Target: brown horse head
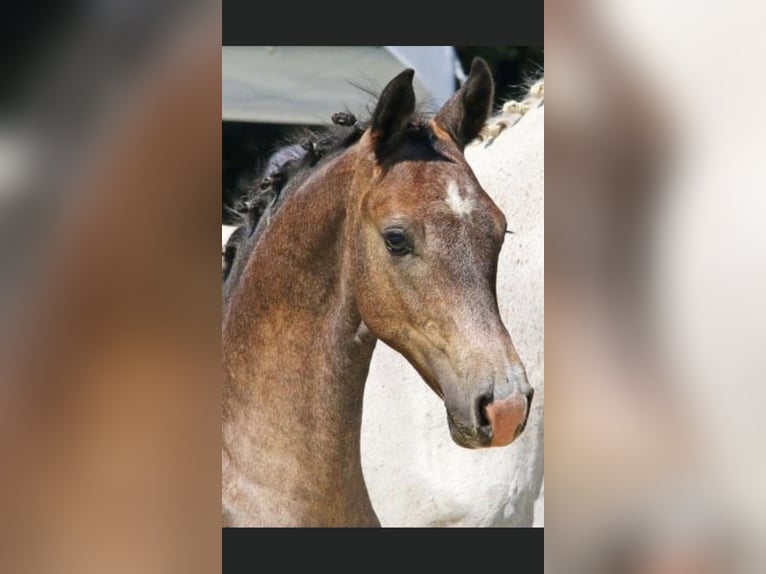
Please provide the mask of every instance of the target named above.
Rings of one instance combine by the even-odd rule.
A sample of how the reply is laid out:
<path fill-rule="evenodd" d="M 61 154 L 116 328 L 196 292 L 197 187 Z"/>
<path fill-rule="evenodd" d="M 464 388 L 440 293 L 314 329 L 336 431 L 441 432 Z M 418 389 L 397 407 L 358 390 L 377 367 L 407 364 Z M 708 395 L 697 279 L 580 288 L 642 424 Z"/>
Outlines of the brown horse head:
<path fill-rule="evenodd" d="M 371 333 L 405 356 L 445 403 L 451 435 L 456 443 L 467 448 L 509 445 L 524 428 L 533 393 L 522 364 L 499 314 L 495 287 L 498 258 L 507 229 L 504 215 L 482 188 L 463 155 L 464 146 L 478 135 L 491 110 L 494 83 L 485 62 L 475 59 L 466 82 L 431 120 L 416 119 L 412 69 L 401 73 L 386 86 L 378 102 L 369 127 L 359 141 L 346 241 L 351 247 L 350 261 L 354 296 L 361 319 Z"/>

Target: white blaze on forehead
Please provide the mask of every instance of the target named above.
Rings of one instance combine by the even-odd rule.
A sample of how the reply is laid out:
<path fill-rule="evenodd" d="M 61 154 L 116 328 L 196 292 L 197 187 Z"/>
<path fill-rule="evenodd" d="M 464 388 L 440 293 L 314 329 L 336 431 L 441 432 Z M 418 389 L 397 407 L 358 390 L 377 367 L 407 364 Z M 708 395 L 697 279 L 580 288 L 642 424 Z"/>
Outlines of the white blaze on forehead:
<path fill-rule="evenodd" d="M 467 194 L 462 197 L 459 187 L 455 181 L 450 181 L 447 190 L 446 204 L 452 209 L 452 211 L 460 217 L 465 216 L 469 216 L 474 207 L 474 200 Z"/>

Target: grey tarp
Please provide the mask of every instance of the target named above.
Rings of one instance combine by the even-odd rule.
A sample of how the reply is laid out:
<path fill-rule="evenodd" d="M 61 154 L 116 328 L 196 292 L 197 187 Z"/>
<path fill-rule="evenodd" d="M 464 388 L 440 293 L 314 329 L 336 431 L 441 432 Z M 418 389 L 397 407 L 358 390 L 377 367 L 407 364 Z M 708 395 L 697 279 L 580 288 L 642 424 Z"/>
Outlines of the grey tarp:
<path fill-rule="evenodd" d="M 416 70 L 414 87 L 418 101 L 430 102 L 434 108 L 444 102 L 454 90 L 456 57 L 454 49 L 448 46 L 407 47 L 361 46 L 313 47 L 288 46 L 224 46 L 222 66 L 222 119 L 226 121 L 238 121 L 289 124 L 329 124 L 331 115 L 346 108 L 354 113 L 364 115 L 371 97 L 353 84 L 379 92 L 391 78 L 408 66 Z"/>

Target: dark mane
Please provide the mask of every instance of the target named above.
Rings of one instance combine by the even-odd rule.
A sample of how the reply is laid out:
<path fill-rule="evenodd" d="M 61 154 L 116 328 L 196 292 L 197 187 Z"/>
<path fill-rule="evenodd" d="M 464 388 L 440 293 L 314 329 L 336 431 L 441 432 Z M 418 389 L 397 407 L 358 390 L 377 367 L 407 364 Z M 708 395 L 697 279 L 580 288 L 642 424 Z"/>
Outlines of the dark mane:
<path fill-rule="evenodd" d="M 296 187 L 295 182 L 303 180 L 327 159 L 350 147 L 359 140 L 366 126 L 357 124 L 351 126 L 337 125 L 316 130 L 301 130 L 283 142 L 283 146 L 273 154 L 271 159 L 255 177 L 248 187 L 245 196 L 236 203 L 234 216 L 237 227 L 248 226 L 251 234 L 266 211 L 274 212 L 281 204 L 280 198 Z M 279 161 L 278 157 L 280 153 L 298 146 L 301 151 L 289 153 L 287 161 Z"/>
<path fill-rule="evenodd" d="M 349 112 L 339 112 L 332 116 L 333 126 L 311 130 L 301 130 L 285 141 L 248 186 L 245 196 L 238 201 L 230 212 L 237 228 L 228 239 L 224 251 L 225 264 L 222 277 L 225 283 L 236 282 L 235 266 L 241 268 L 255 245 L 262 229 L 261 223 L 275 214 L 291 194 L 313 173 L 327 161 L 353 146 L 361 137 L 370 124 L 370 119 L 360 122 Z M 433 136 L 427 122 L 428 114 L 419 112 L 413 116 L 408 131 L 408 140 L 429 142 Z M 225 288 L 224 301 L 227 294 Z"/>

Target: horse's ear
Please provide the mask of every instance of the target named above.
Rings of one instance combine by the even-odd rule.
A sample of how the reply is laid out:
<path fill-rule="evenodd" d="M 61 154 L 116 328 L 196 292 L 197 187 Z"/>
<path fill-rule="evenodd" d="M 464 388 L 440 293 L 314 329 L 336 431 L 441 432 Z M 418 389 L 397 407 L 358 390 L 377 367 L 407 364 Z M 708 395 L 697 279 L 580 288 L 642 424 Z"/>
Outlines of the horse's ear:
<path fill-rule="evenodd" d="M 399 74 L 390 81 L 381 94 L 372 117 L 371 126 L 371 134 L 378 150 L 382 151 L 396 146 L 404 136 L 408 124 L 413 114 L 415 106 L 415 95 L 412 84 L 415 70 L 407 69 Z"/>
<path fill-rule="evenodd" d="M 461 150 L 471 141 L 476 138 L 487 120 L 491 112 L 494 93 L 494 84 L 490 70 L 486 62 L 480 58 L 474 58 L 468 78 L 461 88 L 450 97 L 433 119 L 449 133 Z"/>

